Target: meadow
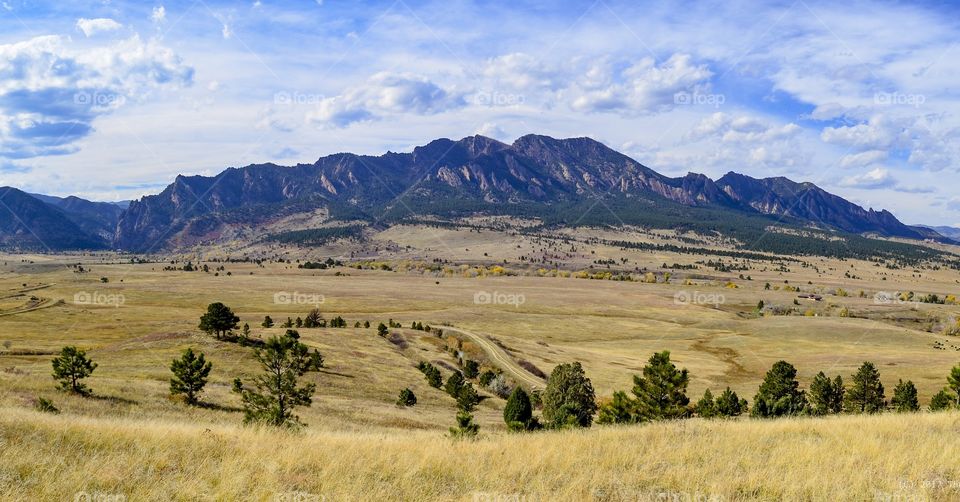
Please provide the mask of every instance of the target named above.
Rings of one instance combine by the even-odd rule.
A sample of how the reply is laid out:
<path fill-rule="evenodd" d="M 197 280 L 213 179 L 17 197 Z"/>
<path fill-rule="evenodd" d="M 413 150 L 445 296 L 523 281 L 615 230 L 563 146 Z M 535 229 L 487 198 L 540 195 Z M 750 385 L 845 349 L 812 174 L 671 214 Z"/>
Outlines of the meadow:
<path fill-rule="evenodd" d="M 82 492 L 145 499 L 327 499 L 602 500 L 897 499 L 955 498 L 959 491 L 956 465 L 957 412 L 777 420 L 703 420 L 519 434 L 507 433 L 502 416 L 504 400 L 485 389 L 474 415 L 481 432 L 477 441 L 454 441 L 446 435 L 457 411 L 454 399 L 427 384 L 416 364 L 429 360 L 447 375 L 458 364 L 450 349 L 460 350 L 486 368 L 515 371 L 521 361 L 547 374 L 558 364 L 580 361 L 601 400 L 629 387 L 653 351 L 669 350 L 675 363 L 691 372 L 689 395 L 694 402 L 704 391 L 731 388 L 751 401 L 766 371 L 779 359 L 793 363 L 804 388 L 818 371 L 847 378 L 866 360 L 876 363 L 889 394 L 899 379 L 914 381 L 924 408 L 960 360 L 960 340 L 943 332 L 960 314 L 958 305 L 876 300 L 876 293 L 909 291 L 943 296 L 960 292 L 956 270 L 888 269 L 869 262 L 803 258 L 779 267 L 770 262 L 750 262 L 746 270 L 720 272 L 702 264 L 706 257 L 625 250 L 581 241 L 560 268 L 574 274 L 544 274 L 538 261 L 558 251 L 531 237 L 434 229 L 386 233 L 380 259 L 390 267 L 301 269 L 297 262 L 324 256 L 324 251 L 285 250 L 288 262 L 214 262 L 215 254 L 166 256 L 140 263 L 116 254 L 2 256 L 0 281 L 0 497 L 11 499 L 65 499 Z M 312 406 L 296 409 L 305 427 L 298 432 L 243 427 L 239 398 L 230 389 L 234 377 L 248 378 L 257 371 L 250 348 L 212 338 L 196 326 L 207 304 L 219 301 L 231 307 L 259 340 L 285 332 L 278 322 L 318 307 L 327 319 L 342 315 L 348 327 L 300 329 L 301 341 L 324 354 L 325 367 L 304 377 L 318 386 Z M 170 363 L 187 346 L 203 352 L 214 366 L 200 407 L 189 407 L 169 396 Z M 99 366 L 87 382 L 94 396 L 84 398 L 56 391 L 50 361 L 65 344 L 82 347 Z M 603 262 L 657 274 L 658 282 L 577 279 L 575 271 L 603 271 Z M 759 315 L 759 302 L 796 308 L 795 315 Z M 410 387 L 419 401 L 413 408 L 395 406 L 399 390 Z M 48 399 L 61 411 L 58 416 L 33 411 L 38 398 Z M 416 321 L 446 330 L 444 336 L 409 328 Z M 389 338 L 376 336 L 377 324 L 399 322 Z M 676 270 L 666 282 L 661 264 L 688 265 L 697 269 Z M 188 262 L 208 265 L 209 272 L 176 270 Z M 822 296 L 821 302 L 800 297 L 793 287 Z M 279 324 L 271 329 L 259 325 L 268 314 Z M 440 259 L 446 270 L 422 266 Z M 505 261 L 506 273 L 489 272 Z M 523 374 L 526 387 L 538 377 Z"/>

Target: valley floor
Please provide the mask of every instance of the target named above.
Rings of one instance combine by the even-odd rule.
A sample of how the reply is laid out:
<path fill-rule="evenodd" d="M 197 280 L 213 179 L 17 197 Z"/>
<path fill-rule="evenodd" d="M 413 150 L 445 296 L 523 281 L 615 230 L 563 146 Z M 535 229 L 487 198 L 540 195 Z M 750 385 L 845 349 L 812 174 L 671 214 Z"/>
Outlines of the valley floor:
<path fill-rule="evenodd" d="M 178 422 L 52 415 L 9 407 L 0 409 L 0 499 L 9 500 L 523 500 L 957 500 L 960 496 L 960 413 L 833 417 L 822 419 L 692 421 L 528 434 L 484 433 L 475 441 L 455 441 L 435 432 L 352 433 L 306 430 L 296 433 L 229 426 L 207 426 Z"/>

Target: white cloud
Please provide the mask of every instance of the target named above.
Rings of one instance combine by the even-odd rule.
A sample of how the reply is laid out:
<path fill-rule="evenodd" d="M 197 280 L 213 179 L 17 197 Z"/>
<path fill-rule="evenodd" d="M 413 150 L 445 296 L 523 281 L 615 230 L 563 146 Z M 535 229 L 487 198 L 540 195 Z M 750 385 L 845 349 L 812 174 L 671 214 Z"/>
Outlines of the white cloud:
<path fill-rule="evenodd" d="M 585 112 L 614 112 L 627 115 L 662 112 L 673 108 L 678 104 L 676 98 L 678 93 L 698 94 L 707 90 L 709 79 L 713 74 L 705 64 L 695 64 L 691 56 L 686 54 L 675 54 L 659 65 L 651 58 L 645 58 L 621 70 L 615 65 L 601 62 L 588 69 L 569 92 L 574 96 L 571 105 L 574 110 Z"/>
<path fill-rule="evenodd" d="M 184 65 L 172 51 L 154 42 L 144 42 L 137 36 L 107 45 L 81 49 L 65 37 L 45 36 L 18 43 L 0 46 L 0 157 L 21 158 L 72 153 L 77 149 L 76 142 L 92 132 L 94 119 L 114 111 L 129 102 L 143 100 L 155 89 L 191 85 L 193 69 Z"/>
<path fill-rule="evenodd" d="M 76 23 L 76 27 L 83 32 L 86 37 L 90 37 L 101 32 L 113 31 L 121 29 L 122 25 L 112 19 L 106 18 L 98 18 L 94 19 L 80 18 Z"/>
<path fill-rule="evenodd" d="M 465 106 L 463 94 L 442 87 L 423 77 L 407 74 L 397 74 L 384 72 L 373 75 L 363 84 L 354 87 L 342 95 L 322 99 L 316 109 L 307 115 L 308 120 L 319 124 L 336 127 L 345 127 L 356 122 L 376 120 L 385 115 L 405 113 L 419 115 L 429 115 Z"/>
<path fill-rule="evenodd" d="M 840 162 L 840 166 L 844 168 L 863 167 L 880 162 L 885 161 L 888 157 L 888 152 L 884 150 L 868 150 L 863 152 L 843 156 Z"/>
<path fill-rule="evenodd" d="M 154 7 L 152 11 L 151 18 L 152 22 L 160 24 L 166 21 L 166 11 L 164 5 L 159 5 L 161 6 Z"/>
<path fill-rule="evenodd" d="M 498 124 L 487 122 L 475 131 L 476 134 L 503 141 L 507 140 L 509 136 Z"/>
<path fill-rule="evenodd" d="M 884 168 L 878 167 L 870 171 L 859 175 L 847 177 L 842 180 L 841 185 L 853 188 L 870 189 L 892 188 L 897 185 L 897 181 L 893 177 L 889 171 Z"/>

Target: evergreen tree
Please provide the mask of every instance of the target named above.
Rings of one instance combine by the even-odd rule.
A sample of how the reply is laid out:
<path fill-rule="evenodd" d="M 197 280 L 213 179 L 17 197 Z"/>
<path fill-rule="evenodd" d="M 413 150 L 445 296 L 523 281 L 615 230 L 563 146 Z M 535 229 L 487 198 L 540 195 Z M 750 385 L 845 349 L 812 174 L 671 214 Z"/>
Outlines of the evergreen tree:
<path fill-rule="evenodd" d="M 950 373 L 947 378 L 949 387 L 954 393 L 954 397 L 953 398 L 955 402 L 960 401 L 960 366 L 956 366 L 951 369 Z"/>
<path fill-rule="evenodd" d="M 809 390 L 809 394 L 810 412 L 815 415 L 823 415 L 839 413 L 842 411 L 843 395 L 845 391 L 843 387 L 842 380 L 839 376 L 833 381 L 826 376 L 823 372 L 819 372 L 812 381 Z"/>
<path fill-rule="evenodd" d="M 580 362 L 569 364 L 561 364 L 555 367 L 548 380 L 546 387 L 541 396 L 543 405 L 543 417 L 555 428 L 572 426 L 589 427 L 592 423 L 597 407 L 594 390 L 590 379 L 586 377 Z"/>
<path fill-rule="evenodd" d="M 271 328 L 274 326 L 274 322 L 271 317 L 272 316 L 266 315 L 268 316 L 265 316 L 263 321 L 261 324 L 262 327 L 267 328 Z"/>
<path fill-rule="evenodd" d="M 399 397 L 397 403 L 398 406 L 408 407 L 416 405 L 417 399 L 413 391 L 408 388 L 406 388 L 400 391 Z"/>
<path fill-rule="evenodd" d="M 472 379 L 477 377 L 479 373 L 479 365 L 476 361 L 470 360 L 466 360 L 464 363 L 464 376 L 469 379 Z"/>
<path fill-rule="evenodd" d="M 633 423 L 637 421 L 636 406 L 636 402 L 628 396 L 626 392 L 618 391 L 613 394 L 612 399 L 601 404 L 598 409 L 597 419 L 597 423 L 602 424 L 614 424 Z"/>
<path fill-rule="evenodd" d="M 733 417 L 738 416 L 747 411 L 748 405 L 747 401 L 741 398 L 728 387 L 716 399 L 716 408 L 719 415 L 725 417 Z"/>
<path fill-rule="evenodd" d="M 91 391 L 81 380 L 90 376 L 98 365 L 86 356 L 86 352 L 78 349 L 74 346 L 66 346 L 61 349 L 60 355 L 52 360 L 53 378 L 59 381 L 59 386 L 61 390 L 84 396 L 90 395 Z"/>
<path fill-rule="evenodd" d="M 314 308 L 309 312 L 304 320 L 303 326 L 306 328 L 315 328 L 320 327 L 323 318 L 318 308 Z"/>
<path fill-rule="evenodd" d="M 914 412 L 920 409 L 917 390 L 912 381 L 905 381 L 899 380 L 894 392 L 891 404 L 896 411 L 901 412 Z"/>
<path fill-rule="evenodd" d="M 444 389 L 451 397 L 457 398 L 459 395 L 461 387 L 463 387 L 465 381 L 461 373 L 455 371 L 447 380 Z"/>
<path fill-rule="evenodd" d="M 238 328 L 239 317 L 235 315 L 231 309 L 222 303 L 216 302 L 208 305 L 206 313 L 200 317 L 199 329 L 209 334 L 213 334 L 219 339 L 223 335 L 228 333 Z"/>
<path fill-rule="evenodd" d="M 315 385 L 311 383 L 301 385 L 299 379 L 308 372 L 316 371 L 324 365 L 321 355 L 315 350 L 311 353 L 307 346 L 288 336 L 269 338 L 263 347 L 255 350 L 255 357 L 261 366 L 263 373 L 252 379 L 253 388 L 246 388 L 238 377 L 234 382 L 234 391 L 240 393 L 245 413 L 245 423 L 258 422 L 276 426 L 291 426 L 300 424 L 299 419 L 292 411 L 299 406 L 311 406 Z"/>
<path fill-rule="evenodd" d="M 930 407 L 930 411 L 942 411 L 954 408 L 956 406 L 957 402 L 951 392 L 948 392 L 945 388 L 932 397 Z"/>
<path fill-rule="evenodd" d="M 807 405 L 805 393 L 799 390 L 799 383 L 796 378 L 797 371 L 795 367 L 785 361 L 778 361 L 767 373 L 754 400 L 754 405 L 751 412 L 754 417 L 775 417 L 800 414 Z"/>
<path fill-rule="evenodd" d="M 479 426 L 473 422 L 473 415 L 468 412 L 462 411 L 458 411 L 456 418 L 457 426 L 449 429 L 451 436 L 458 439 L 469 439 L 477 436 L 479 430 Z"/>
<path fill-rule="evenodd" d="M 196 405 L 199 401 L 199 396 L 207 382 L 208 377 L 212 367 L 212 363 L 206 361 L 203 353 L 195 354 L 191 347 L 182 352 L 181 358 L 172 361 L 170 368 L 174 376 L 170 381 L 170 392 L 172 396 L 183 394 L 187 404 Z"/>
<path fill-rule="evenodd" d="M 679 370 L 670 360 L 670 354 L 668 350 L 652 355 L 647 364 L 643 369 L 643 376 L 635 375 L 633 393 L 636 397 L 636 402 L 638 421 L 656 420 L 682 418 L 689 414 L 687 407 L 689 399 L 685 394 L 689 380 L 687 369 Z"/>
<path fill-rule="evenodd" d="M 883 386 L 880 380 L 879 372 L 871 362 L 864 362 L 852 379 L 852 387 L 846 392 L 845 409 L 853 413 L 874 413 L 882 411 L 886 406 Z"/>
<path fill-rule="evenodd" d="M 380 323 L 377 329 L 377 334 L 382 337 L 386 337 L 389 333 L 388 327 L 382 323 Z"/>
<path fill-rule="evenodd" d="M 522 387 L 517 386 L 508 398 L 503 414 L 504 420 L 509 430 L 514 431 L 528 430 L 531 424 L 533 408 L 529 396 Z"/>
<path fill-rule="evenodd" d="M 479 396 L 473 385 L 468 382 L 465 382 L 460 388 L 456 396 L 458 407 L 460 409 L 467 412 L 472 412 L 480 401 Z"/>
<path fill-rule="evenodd" d="M 695 406 L 695 410 L 698 416 L 709 419 L 718 416 L 719 414 L 715 400 L 710 390 L 706 389 L 702 398 L 697 403 Z"/>

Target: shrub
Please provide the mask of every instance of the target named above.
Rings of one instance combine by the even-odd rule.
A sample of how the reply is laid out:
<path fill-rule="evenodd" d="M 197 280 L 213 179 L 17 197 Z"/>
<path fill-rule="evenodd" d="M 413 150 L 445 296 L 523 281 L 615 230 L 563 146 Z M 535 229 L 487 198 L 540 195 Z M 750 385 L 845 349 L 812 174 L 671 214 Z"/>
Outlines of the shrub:
<path fill-rule="evenodd" d="M 953 408 L 956 406 L 957 402 L 951 393 L 944 389 L 943 389 L 931 398 L 930 411 L 934 412 L 948 410 Z"/>
<path fill-rule="evenodd" d="M 624 391 L 618 391 L 613 394 L 613 398 L 601 404 L 598 409 L 597 423 L 602 424 L 619 424 L 636 422 L 637 418 L 636 407 L 636 402 L 632 399 Z"/>
<path fill-rule="evenodd" d="M 589 427 L 592 423 L 597 407 L 594 390 L 591 381 L 585 375 L 580 362 L 569 364 L 561 364 L 555 367 L 542 394 L 543 410 L 543 416 L 549 422 L 551 426 L 556 428 L 573 426 L 582 427 Z"/>
<path fill-rule="evenodd" d="M 507 401 L 503 414 L 504 420 L 509 430 L 516 431 L 529 430 L 533 416 L 532 415 L 533 408 L 528 394 L 519 385 L 511 394 Z"/>
<path fill-rule="evenodd" d="M 458 411 L 456 418 L 457 426 L 449 429 L 451 436 L 456 439 L 468 439 L 476 437 L 479 430 L 479 426 L 473 422 L 473 415 L 464 411 Z"/>
<path fill-rule="evenodd" d="M 413 406 L 417 404 L 417 399 L 414 393 L 408 388 L 406 388 L 402 390 L 401 389 L 397 403 L 398 406 L 407 407 Z"/>
<path fill-rule="evenodd" d="M 208 377 L 212 367 L 212 363 L 206 361 L 203 353 L 195 354 L 191 348 L 187 348 L 182 354 L 180 359 L 176 359 L 172 361 L 170 368 L 174 376 L 170 381 L 170 393 L 175 396 L 182 394 L 187 404 L 194 405 L 199 402 L 199 396 L 207 382 Z"/>
<path fill-rule="evenodd" d="M 491 370 L 487 370 L 479 375 L 479 382 L 481 386 L 485 387 L 485 388 L 489 386 L 491 381 L 498 375 Z"/>
<path fill-rule="evenodd" d="M 81 380 L 89 377 L 98 365 L 86 356 L 86 352 L 73 346 L 66 346 L 61 349 L 60 355 L 52 360 L 53 372 L 53 378 L 59 381 L 59 389 L 84 396 L 91 394 L 90 390 Z"/>
<path fill-rule="evenodd" d="M 35 402 L 34 406 L 36 410 L 41 412 L 54 414 L 58 414 L 60 413 L 59 409 L 55 407 L 53 403 L 49 400 L 42 397 L 38 397 Z"/>
<path fill-rule="evenodd" d="M 466 378 L 470 379 L 477 378 L 479 371 L 479 365 L 476 361 L 470 360 L 466 360 L 464 363 L 464 374 Z"/>

